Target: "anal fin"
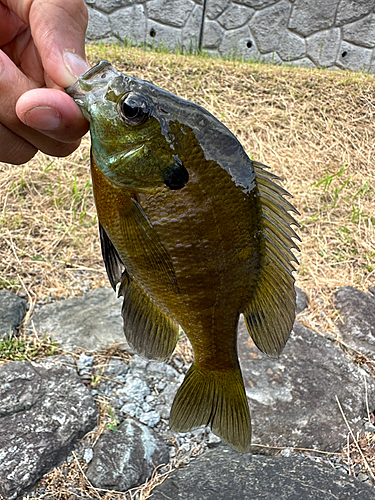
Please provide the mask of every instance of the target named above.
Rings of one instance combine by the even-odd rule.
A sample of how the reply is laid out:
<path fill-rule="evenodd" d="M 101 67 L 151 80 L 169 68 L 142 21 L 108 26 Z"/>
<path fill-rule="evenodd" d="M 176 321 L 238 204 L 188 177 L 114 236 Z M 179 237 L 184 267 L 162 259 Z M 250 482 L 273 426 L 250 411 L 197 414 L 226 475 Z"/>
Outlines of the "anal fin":
<path fill-rule="evenodd" d="M 119 290 L 119 296 L 123 296 L 122 314 L 124 325 L 124 334 L 129 343 L 136 351 L 140 355 L 144 357 L 161 361 L 167 359 L 174 351 L 178 338 L 179 325 L 168 318 L 153 302 L 135 281 L 124 271 L 121 280 L 121 284 Z"/>
<path fill-rule="evenodd" d="M 179 432 L 186 432 L 203 425 L 209 425 L 214 433 L 221 437 L 223 441 L 239 452 L 249 452 L 251 440 L 251 429 L 250 414 L 242 377 L 239 367 L 224 371 L 202 369 L 194 363 L 186 375 L 183 383 L 178 390 L 172 405 L 169 424 L 172 430 Z"/>

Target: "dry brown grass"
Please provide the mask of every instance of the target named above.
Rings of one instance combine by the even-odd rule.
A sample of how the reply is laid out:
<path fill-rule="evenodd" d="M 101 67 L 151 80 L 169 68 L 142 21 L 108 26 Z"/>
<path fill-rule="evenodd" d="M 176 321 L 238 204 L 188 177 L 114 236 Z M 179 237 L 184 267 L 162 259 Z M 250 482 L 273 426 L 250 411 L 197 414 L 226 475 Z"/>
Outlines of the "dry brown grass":
<path fill-rule="evenodd" d="M 251 157 L 266 164 L 285 181 L 283 186 L 295 196 L 293 201 L 300 213 L 300 235 L 302 239 L 299 272 L 296 277 L 297 283 L 310 296 L 310 309 L 299 317 L 309 327 L 335 335 L 338 317 L 331 299 L 332 293 L 341 286 L 351 285 L 363 290 L 375 285 L 375 204 L 374 200 L 375 170 L 374 160 L 375 136 L 374 75 L 272 66 L 147 52 L 136 49 L 92 46 L 88 50 L 93 63 L 106 58 L 124 72 L 150 81 L 174 93 L 203 105 L 229 127 L 237 136 Z M 28 297 L 32 304 L 64 298 L 108 283 L 101 260 L 96 217 L 89 176 L 89 140 L 86 136 L 80 149 L 66 159 L 53 159 L 40 154 L 24 166 L 0 165 L 0 249 L 2 258 L 0 265 L 0 286 Z M 59 491 L 58 498 L 72 498 L 68 484 L 92 497 L 106 492 L 94 492 L 85 479 L 83 465 L 75 464 L 52 471 L 43 481 L 55 491 Z M 373 438 L 358 441 L 371 456 L 369 460 L 373 468 Z M 179 349 L 179 356 L 187 361 L 191 353 L 185 344 Z M 138 498 L 146 498 L 153 481 L 141 489 Z M 355 449 L 349 448 L 349 460 L 356 461 Z M 104 498 L 110 498 L 112 494 L 106 493 Z"/>
<path fill-rule="evenodd" d="M 307 291 L 311 300 L 310 315 L 303 320 L 312 326 L 333 331 L 331 295 L 339 286 L 352 285 L 364 290 L 375 284 L 375 220 L 374 185 L 375 109 L 373 97 L 374 76 L 365 74 L 271 66 L 147 52 L 134 49 L 92 46 L 89 50 L 92 62 L 107 58 L 123 71 L 151 81 L 174 93 L 203 105 L 225 123 L 238 137 L 251 157 L 263 162 L 284 179 L 284 186 L 295 196 L 293 201 L 300 213 L 302 243 L 297 284 Z M 1 286 L 31 297 L 35 301 L 61 299 L 107 283 L 101 260 L 95 210 L 92 199 L 88 160 L 89 139 L 84 138 L 81 148 L 67 159 L 53 159 L 40 154 L 24 166 L 0 165 L 0 199 L 1 221 L 0 248 L 2 257 L 0 276 Z"/>

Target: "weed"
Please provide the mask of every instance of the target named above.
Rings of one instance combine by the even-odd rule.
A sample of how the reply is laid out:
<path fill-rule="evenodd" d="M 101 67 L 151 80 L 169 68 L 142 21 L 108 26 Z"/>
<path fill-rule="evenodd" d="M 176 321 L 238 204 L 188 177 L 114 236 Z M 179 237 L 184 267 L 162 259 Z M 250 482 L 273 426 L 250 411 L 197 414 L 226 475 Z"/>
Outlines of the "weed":
<path fill-rule="evenodd" d="M 23 361 L 27 360 L 30 361 L 40 357 L 50 356 L 56 354 L 59 346 L 45 336 L 41 340 L 34 337 L 29 337 L 24 336 L 18 337 L 10 332 L 9 336 L 0 340 L 0 361 Z"/>

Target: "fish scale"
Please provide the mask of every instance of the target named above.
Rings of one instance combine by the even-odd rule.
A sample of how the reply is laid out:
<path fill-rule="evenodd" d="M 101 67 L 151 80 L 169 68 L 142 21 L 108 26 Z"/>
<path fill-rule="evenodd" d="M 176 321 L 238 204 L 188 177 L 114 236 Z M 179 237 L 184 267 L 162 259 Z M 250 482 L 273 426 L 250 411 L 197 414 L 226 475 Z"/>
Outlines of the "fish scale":
<path fill-rule="evenodd" d="M 172 354 L 177 342 L 179 326 L 186 332 L 194 352 L 194 361 L 176 395 L 171 410 L 170 425 L 175 431 L 185 432 L 201 425 L 208 425 L 227 443 L 241 452 L 249 452 L 251 440 L 250 414 L 237 354 L 237 331 L 239 316 L 243 314 L 250 334 L 257 346 L 269 355 L 278 355 L 286 343 L 294 321 L 295 301 L 293 266 L 296 234 L 290 225 L 297 224 L 289 212 L 296 209 L 284 198 L 289 194 L 275 183 L 276 178 L 261 164 L 251 161 L 234 135 L 220 122 L 202 107 L 173 95 L 149 83 L 120 73 L 105 61 L 92 68 L 67 90 L 81 108 L 89 122 L 92 141 L 91 166 L 93 189 L 98 216 L 103 258 L 111 284 L 124 298 L 122 309 L 125 337 L 140 355 L 160 360 L 166 359 Z"/>

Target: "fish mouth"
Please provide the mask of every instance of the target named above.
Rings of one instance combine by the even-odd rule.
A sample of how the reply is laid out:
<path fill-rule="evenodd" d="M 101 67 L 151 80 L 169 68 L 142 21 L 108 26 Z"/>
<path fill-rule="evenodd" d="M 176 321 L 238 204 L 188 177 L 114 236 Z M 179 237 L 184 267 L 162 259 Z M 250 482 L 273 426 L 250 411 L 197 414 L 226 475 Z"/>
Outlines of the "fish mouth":
<path fill-rule="evenodd" d="M 77 81 L 69 87 L 65 88 L 65 92 L 73 98 L 78 105 L 83 106 L 87 94 L 96 88 L 106 86 L 112 80 L 114 75 L 118 76 L 118 73 L 111 65 L 108 61 L 101 61 L 86 72 L 86 73 L 79 77 Z"/>
<path fill-rule="evenodd" d="M 79 80 L 78 79 L 75 83 L 65 89 L 65 92 L 71 97 L 72 97 L 77 104 L 82 106 L 84 102 L 85 97 L 85 93 L 82 91 Z"/>

